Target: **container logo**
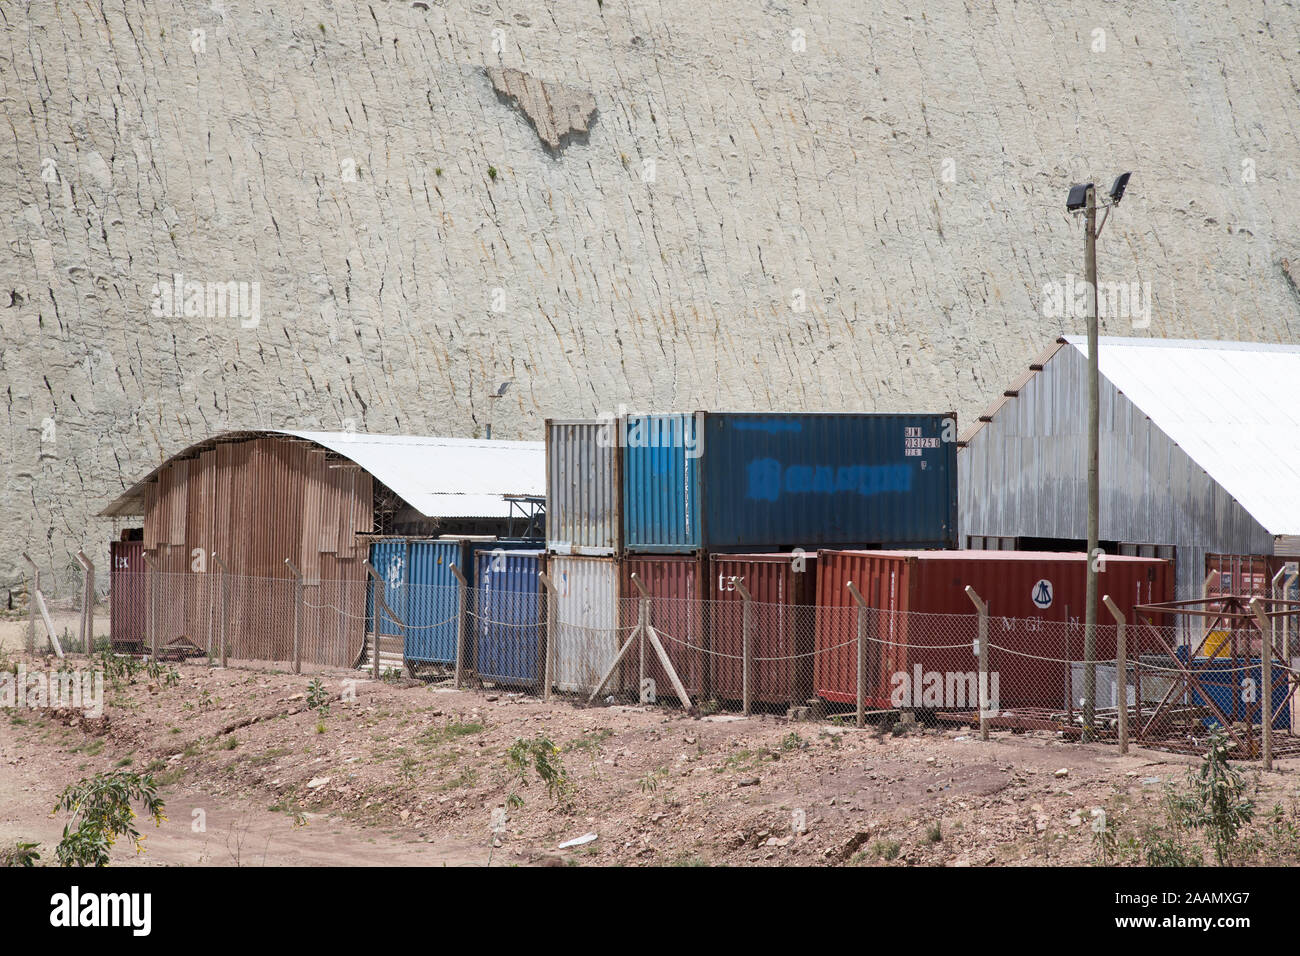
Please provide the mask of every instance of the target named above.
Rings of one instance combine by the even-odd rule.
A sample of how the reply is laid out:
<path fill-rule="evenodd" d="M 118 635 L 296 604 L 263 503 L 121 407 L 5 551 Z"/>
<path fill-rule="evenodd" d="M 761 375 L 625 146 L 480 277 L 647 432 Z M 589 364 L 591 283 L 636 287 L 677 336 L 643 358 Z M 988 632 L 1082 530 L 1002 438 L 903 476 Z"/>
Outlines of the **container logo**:
<path fill-rule="evenodd" d="M 1051 582 L 1046 579 L 1040 579 L 1034 586 L 1031 594 L 1031 598 L 1035 606 L 1043 611 L 1050 608 L 1053 602 L 1053 587 Z"/>
<path fill-rule="evenodd" d="M 841 466 L 801 464 L 786 466 L 772 457 L 752 460 L 747 467 L 747 499 L 774 502 L 784 494 L 826 494 L 847 493 L 870 496 L 888 493 L 902 493 L 911 490 L 912 469 L 905 465 L 869 465 Z"/>
<path fill-rule="evenodd" d="M 387 587 L 394 590 L 400 589 L 402 582 L 404 563 L 404 558 L 397 556 L 393 556 L 389 561 L 385 577 Z"/>

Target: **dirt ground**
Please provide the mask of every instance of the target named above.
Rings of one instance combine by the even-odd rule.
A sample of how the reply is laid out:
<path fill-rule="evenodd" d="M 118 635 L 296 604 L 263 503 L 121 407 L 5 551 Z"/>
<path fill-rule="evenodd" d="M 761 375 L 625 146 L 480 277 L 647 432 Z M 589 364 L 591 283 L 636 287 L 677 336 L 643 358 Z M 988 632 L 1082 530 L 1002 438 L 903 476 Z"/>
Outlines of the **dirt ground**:
<path fill-rule="evenodd" d="M 91 720 L 68 711 L 11 710 L 0 714 L 0 848 L 20 839 L 41 842 L 45 862 L 51 862 L 64 821 L 50 813 L 63 787 L 96 772 L 122 767 L 151 772 L 160 783 L 169 819 L 160 829 L 147 824 L 147 854 L 115 846 L 116 863 L 247 865 L 292 864 L 579 865 L 1056 865 L 1094 862 L 1091 808 L 1099 807 L 1132 823 L 1157 812 L 1164 784 L 1184 779 L 1192 758 L 1138 749 L 1122 757 L 1113 745 L 1068 743 L 1049 734 L 998 732 L 985 744 L 969 729 L 936 726 L 897 734 L 887 728 L 723 714 L 696 719 L 662 707 L 604 706 L 590 708 L 495 690 L 465 690 L 413 681 L 371 681 L 358 672 L 332 671 L 299 676 L 266 667 L 181 664 L 106 682 L 104 718 Z M 513 778 L 506 751 L 540 734 L 556 745 L 548 763 L 564 768 L 569 787 L 552 798 L 533 769 L 523 781 Z M 1260 808 L 1285 807 L 1286 819 L 1299 821 L 1300 783 L 1296 761 L 1282 761 L 1270 775 L 1249 770 Z M 1300 836 L 1265 851 L 1274 862 L 1300 860 Z M 565 850 L 559 844 L 594 833 L 596 839 Z M 493 833 L 493 810 L 505 813 L 504 829 Z M 328 698 L 328 715 L 308 705 Z"/>

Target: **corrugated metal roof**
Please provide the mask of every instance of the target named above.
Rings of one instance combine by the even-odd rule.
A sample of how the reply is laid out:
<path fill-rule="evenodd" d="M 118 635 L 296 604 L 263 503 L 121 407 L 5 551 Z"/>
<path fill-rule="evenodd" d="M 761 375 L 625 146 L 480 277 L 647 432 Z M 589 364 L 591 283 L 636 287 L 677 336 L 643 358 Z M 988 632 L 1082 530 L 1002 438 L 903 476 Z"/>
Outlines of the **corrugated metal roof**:
<path fill-rule="evenodd" d="M 277 435 L 308 441 L 325 448 L 363 468 L 426 517 L 508 517 L 511 511 L 506 495 L 545 495 L 545 444 L 534 442 L 285 430 L 262 430 L 254 432 L 227 432 L 185 449 L 167 461 L 188 458 L 221 442 Z M 104 508 L 100 516 L 112 517 L 144 513 L 144 489 L 156 480 L 166 461 Z"/>
<path fill-rule="evenodd" d="M 1099 371 L 1270 533 L 1276 536 L 1300 534 L 1300 394 L 1300 346 L 1233 342 L 1102 337 L 1099 344 Z M 1067 335 L 1066 342 L 1087 357 L 1087 337 Z"/>

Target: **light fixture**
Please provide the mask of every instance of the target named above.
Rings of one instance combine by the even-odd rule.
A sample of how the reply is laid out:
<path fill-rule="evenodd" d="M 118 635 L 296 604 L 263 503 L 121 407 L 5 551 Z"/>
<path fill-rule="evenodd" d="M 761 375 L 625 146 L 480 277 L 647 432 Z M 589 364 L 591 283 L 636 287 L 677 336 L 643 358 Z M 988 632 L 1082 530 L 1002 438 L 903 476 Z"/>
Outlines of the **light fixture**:
<path fill-rule="evenodd" d="M 1087 190 L 1093 187 L 1092 183 L 1076 185 L 1071 186 L 1067 199 L 1067 210 L 1072 212 L 1084 209 L 1086 205 Z"/>
<path fill-rule="evenodd" d="M 1111 199 L 1114 204 L 1118 204 L 1122 198 L 1131 175 L 1131 172 L 1124 172 L 1116 178 L 1110 190 L 1109 194 Z"/>

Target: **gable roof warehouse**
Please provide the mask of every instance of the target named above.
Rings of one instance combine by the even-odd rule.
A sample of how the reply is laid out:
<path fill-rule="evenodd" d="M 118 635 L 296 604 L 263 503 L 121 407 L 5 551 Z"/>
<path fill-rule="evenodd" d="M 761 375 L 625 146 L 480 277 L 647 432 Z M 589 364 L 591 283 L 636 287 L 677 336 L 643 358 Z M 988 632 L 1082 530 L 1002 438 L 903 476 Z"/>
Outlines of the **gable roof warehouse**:
<path fill-rule="evenodd" d="M 211 647 L 215 600 L 204 573 L 217 560 L 247 588 L 256 579 L 265 593 L 256 600 L 235 594 L 229 622 L 234 657 L 284 660 L 288 651 L 283 609 L 292 579 L 286 560 L 301 572 L 306 590 L 303 660 L 336 666 L 350 666 L 365 640 L 367 559 L 372 534 L 503 534 L 519 511 L 518 499 L 538 499 L 545 494 L 544 443 L 280 430 L 221 433 L 173 455 L 113 500 L 100 514 L 106 517 L 140 516 L 143 552 L 155 573 L 144 575 L 153 628 L 165 641 L 183 637 L 200 647 Z"/>
<path fill-rule="evenodd" d="M 1173 556 L 1177 567 L 1178 598 L 1200 597 L 1207 553 L 1300 556 L 1300 346 L 1252 343 L 1103 337 L 1099 343 L 1100 411 L 1100 540 L 1123 552 Z M 1069 335 L 1057 340 L 962 436 L 958 459 L 961 530 L 964 546 L 1018 546 L 1086 541 L 1087 338 Z"/>

